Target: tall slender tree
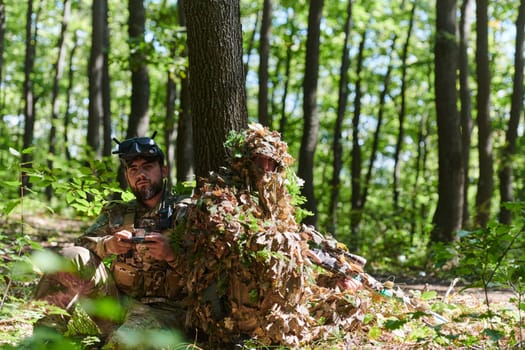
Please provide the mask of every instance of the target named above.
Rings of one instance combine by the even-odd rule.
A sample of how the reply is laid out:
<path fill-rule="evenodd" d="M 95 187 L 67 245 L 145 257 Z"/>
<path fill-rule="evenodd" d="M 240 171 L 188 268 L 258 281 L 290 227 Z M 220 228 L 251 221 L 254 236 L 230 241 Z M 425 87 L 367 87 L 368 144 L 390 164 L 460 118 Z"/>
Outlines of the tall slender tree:
<path fill-rule="evenodd" d="M 317 96 L 319 64 L 320 28 L 324 0 L 311 0 L 309 8 L 307 41 L 306 46 L 305 74 L 303 84 L 303 105 L 304 127 L 301 143 L 298 166 L 298 176 L 304 180 L 304 185 L 302 192 L 306 199 L 306 209 L 314 214 L 304 219 L 305 223 L 316 226 L 318 217 L 317 210 L 317 204 L 314 191 L 314 159 L 318 136 L 319 128 L 319 120 L 317 110 Z"/>
<path fill-rule="evenodd" d="M 4 53 L 4 42 L 6 26 L 6 12 L 4 2 L 3 0 L 0 0 L 0 82 L 1 84 L 3 78 L 2 71 L 3 73 Z"/>
<path fill-rule="evenodd" d="M 180 79 L 180 95 L 179 99 L 180 103 L 179 110 L 179 114 L 177 130 L 178 131 L 176 153 L 177 151 L 176 164 L 177 173 L 176 177 L 178 182 L 189 181 L 193 179 L 195 173 L 194 168 L 193 130 L 192 127 L 192 115 L 190 105 L 189 81 L 187 72 L 186 70 Z M 180 27 L 186 27 L 186 21 L 184 9 L 184 3 L 186 0 L 179 0 L 178 5 L 178 16 Z M 182 57 L 187 57 L 187 51 L 185 48 L 182 52 Z"/>
<path fill-rule="evenodd" d="M 91 44 L 89 66 L 89 108 L 87 134 L 87 143 L 90 147 L 97 155 L 101 155 L 100 144 L 100 138 L 104 115 L 104 68 L 105 60 L 104 56 L 107 49 L 106 45 L 105 34 L 107 31 L 107 0 L 94 0 L 92 6 L 92 29 Z"/>
<path fill-rule="evenodd" d="M 479 173 L 476 197 L 476 224 L 482 227 L 486 226 L 489 220 L 494 183 L 492 132 L 490 113 L 490 87 L 491 83 L 489 61 L 488 36 L 488 0 L 476 0 L 476 57 L 477 97 L 476 95 L 477 109 L 478 143 L 479 169 Z"/>
<path fill-rule="evenodd" d="M 280 106 L 281 106 L 280 110 L 279 131 L 283 140 L 285 137 L 285 131 L 288 120 L 287 113 L 287 101 L 290 83 L 291 72 L 292 64 L 291 64 L 293 55 L 294 39 L 297 29 L 294 20 L 292 11 L 289 11 L 287 23 L 289 26 L 289 35 L 286 40 L 286 54 L 284 66 L 285 66 L 283 76 L 281 80 L 283 81 L 283 92 L 281 97 Z"/>
<path fill-rule="evenodd" d="M 512 220 L 512 214 L 510 210 L 504 206 L 504 204 L 513 201 L 513 176 L 512 159 L 516 153 L 516 148 L 519 122 L 523 113 L 524 93 L 524 43 L 525 37 L 524 33 L 525 27 L 525 0 L 521 0 L 518 10 L 518 14 L 516 22 L 516 37 L 514 59 L 514 68 L 513 87 L 509 122 L 506 134 L 506 141 L 505 146 L 502 151 L 502 162 L 499 174 L 500 184 L 500 198 L 501 203 L 499 217 L 500 222 L 510 224 Z"/>
<path fill-rule="evenodd" d="M 73 62 L 74 62 L 75 54 L 78 48 L 78 36 L 76 32 L 74 32 L 73 41 L 73 46 L 70 53 L 68 64 L 68 85 L 66 90 L 66 94 L 65 111 L 63 121 L 63 139 L 65 151 L 66 158 L 69 162 L 71 159 L 71 154 L 68 135 L 71 119 L 70 107 L 73 93 L 75 70 Z"/>
<path fill-rule="evenodd" d="M 53 86 L 51 100 L 52 108 L 51 115 L 48 150 L 49 154 L 54 155 L 56 154 L 56 133 L 59 114 L 59 87 L 63 74 L 66 57 L 66 51 L 65 38 L 68 26 L 71 5 L 69 0 L 64 0 L 62 20 L 60 33 L 57 45 L 58 47 L 58 55 L 54 67 L 54 73 Z M 46 189 L 46 195 L 48 200 L 50 200 L 53 194 L 52 186 L 48 186 Z M 53 161 L 51 157 L 47 162 L 49 170 L 53 168 Z"/>
<path fill-rule="evenodd" d="M 456 0 L 441 0 L 436 2 L 436 40 L 434 49 L 436 110 L 437 116 L 438 140 L 438 203 L 433 219 L 433 228 L 430 239 L 431 242 L 451 242 L 457 238 L 457 231 L 462 227 L 463 189 L 464 175 L 459 115 L 457 106 L 456 74 L 458 58 L 458 50 L 456 40 Z"/>
<path fill-rule="evenodd" d="M 358 229 L 361 218 L 363 206 L 362 189 L 361 191 L 362 179 L 362 151 L 360 141 L 359 132 L 361 115 L 362 93 L 362 72 L 367 31 L 365 30 L 361 35 L 361 40 L 359 45 L 356 66 L 356 75 L 354 105 L 354 112 L 352 120 L 352 142 L 350 170 L 351 174 L 351 201 L 350 224 L 351 231 L 350 240 L 350 248 L 357 251 L 360 244 Z"/>
<path fill-rule="evenodd" d="M 31 76 L 34 66 L 37 37 L 37 27 L 33 20 L 34 13 L 32 0 L 28 0 L 27 4 L 26 21 L 25 44 L 24 75 L 23 91 L 24 95 L 24 120 L 23 149 L 27 149 L 33 144 L 35 120 L 35 98 L 33 88 L 33 81 Z M 22 155 L 22 167 L 30 167 L 33 159 L 32 152 L 24 152 Z M 29 187 L 29 178 L 25 172 L 22 175 L 21 183 L 22 187 L 22 195 L 24 192 L 24 188 Z M 35 29 L 33 33 L 33 25 Z"/>
<path fill-rule="evenodd" d="M 242 34 L 240 18 L 240 7 L 239 0 L 210 1 L 202 0 L 184 1 L 186 19 L 189 66 L 189 80 L 195 158 L 195 173 L 198 181 L 200 177 L 207 176 L 209 171 L 218 169 L 225 161 L 225 151 L 223 145 L 230 130 L 240 130 L 246 128 L 248 120 L 247 112 L 245 83 L 242 56 Z"/>
<path fill-rule="evenodd" d="M 467 227 L 470 222 L 470 215 L 468 195 L 470 155 L 471 137 L 473 126 L 471 93 L 469 85 L 470 68 L 468 55 L 471 21 L 471 15 L 473 0 L 463 0 L 461 7 L 461 15 L 459 31 L 460 36 L 459 47 L 459 83 L 461 108 L 460 112 L 461 124 L 461 134 L 463 154 L 464 177 L 463 206 L 463 227 Z"/>
<path fill-rule="evenodd" d="M 149 126 L 149 107 L 150 89 L 149 74 L 147 64 L 147 51 L 145 43 L 145 37 L 146 11 L 143 0 L 128 0 L 128 8 L 129 12 L 128 25 L 128 30 L 130 50 L 130 56 L 129 61 L 131 73 L 131 109 L 128 121 L 127 133 L 126 138 L 138 136 L 146 136 Z"/>
<path fill-rule="evenodd" d="M 417 2 L 415 0 L 412 5 L 409 17 L 409 24 L 405 41 L 403 47 L 401 57 L 401 93 L 400 91 L 401 98 L 398 116 L 399 116 L 399 123 L 397 139 L 394 154 L 393 189 L 393 195 L 394 209 L 399 209 L 399 196 L 400 192 L 399 185 L 399 181 L 401 173 L 401 161 L 400 157 L 404 141 L 405 133 L 406 105 L 407 73 L 407 61 L 409 50 L 410 41 L 412 34 L 414 23 L 414 16 Z"/>
<path fill-rule="evenodd" d="M 335 236 L 337 235 L 336 229 L 338 220 L 337 209 L 339 201 L 340 189 L 340 175 L 342 168 L 343 160 L 342 153 L 342 127 L 346 113 L 348 94 L 348 70 L 350 66 L 349 41 L 352 21 L 352 0 L 348 0 L 346 18 L 344 29 L 345 36 L 343 45 L 340 72 L 340 78 L 338 92 L 337 114 L 334 129 L 334 139 L 332 147 L 333 153 L 333 172 L 331 182 L 331 191 L 329 207 L 329 213 L 330 221 L 327 230 Z"/>
<path fill-rule="evenodd" d="M 260 33 L 259 56 L 259 75 L 258 110 L 258 118 L 260 123 L 265 126 L 270 126 L 269 108 L 268 103 L 269 65 L 270 41 L 272 18 L 272 14 L 273 0 L 263 0 L 263 10 Z"/>

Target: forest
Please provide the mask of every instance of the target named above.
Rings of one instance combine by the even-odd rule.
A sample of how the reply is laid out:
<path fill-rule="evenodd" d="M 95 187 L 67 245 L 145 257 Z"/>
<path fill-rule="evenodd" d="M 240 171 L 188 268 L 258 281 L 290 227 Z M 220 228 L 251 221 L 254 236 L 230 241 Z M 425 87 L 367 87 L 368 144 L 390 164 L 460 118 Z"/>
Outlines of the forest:
<path fill-rule="evenodd" d="M 114 150 L 117 140 L 157 133 L 155 139 L 166 152 L 171 186 L 177 191 L 189 191 L 200 178 L 224 165 L 224 143 L 230 130 L 242 130 L 252 121 L 278 131 L 295 159 L 294 170 L 304 183 L 301 189 L 306 215 L 302 221 L 346 244 L 350 251 L 368 258 L 367 269 L 380 276 L 396 276 L 397 281 L 414 279 L 448 284 L 457 277 L 463 286 L 489 290 L 500 287 L 510 291 L 513 312 L 493 309 L 486 293 L 481 302 L 488 312 L 474 317 L 477 331 L 469 336 L 445 335 L 439 327 L 413 326 L 410 341 L 426 340 L 428 348 L 452 347 L 523 348 L 525 242 L 523 212 L 525 208 L 524 115 L 524 59 L 525 1 L 449 0 L 340 1 L 268 0 L 137 0 L 119 1 L 35 0 L 16 2 L 0 1 L 0 180 L 3 185 L 0 204 L 1 301 L 0 316 L 28 324 L 44 306 L 32 305 L 22 315 L 18 306 L 27 301 L 38 272 L 31 254 L 44 246 L 62 245 L 65 236 L 49 234 L 59 221 L 74 220 L 84 226 L 93 220 L 105 203 L 116 195 L 129 196 Z M 368 329 L 368 339 L 381 339 L 380 328 L 386 334 L 420 321 L 415 315 L 393 324 L 388 322 Z M 464 322 L 471 310 L 453 303 L 455 318 Z M 14 344 L 26 334 L 6 330 L 5 343 Z M 50 222 L 48 227 L 34 227 L 41 219 Z M 435 302 L 435 307 L 446 314 L 444 302 Z M 439 298 L 423 294 L 420 298 Z"/>

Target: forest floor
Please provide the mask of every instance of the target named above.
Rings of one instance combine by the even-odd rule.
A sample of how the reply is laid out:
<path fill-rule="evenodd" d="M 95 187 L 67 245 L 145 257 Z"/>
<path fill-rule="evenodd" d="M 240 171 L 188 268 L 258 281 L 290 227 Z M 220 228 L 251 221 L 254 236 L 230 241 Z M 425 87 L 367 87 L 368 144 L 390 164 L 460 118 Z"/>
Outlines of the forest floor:
<path fill-rule="evenodd" d="M 453 304 L 461 304 L 474 309 L 484 307 L 487 303 L 487 299 L 493 309 L 516 309 L 515 296 L 510 289 L 492 289 L 487 291 L 477 288 L 466 288 L 459 282 L 454 284 L 451 280 L 442 280 L 430 277 L 410 277 L 396 276 L 394 284 L 407 294 L 431 291 L 435 291 L 438 298 L 453 300 Z M 5 232 L 10 232 L 6 228 L 18 225 L 17 232 L 24 229 L 24 234 L 29 236 L 33 241 L 37 242 L 43 247 L 58 251 L 62 247 L 71 245 L 75 238 L 87 227 L 86 223 L 79 220 L 43 216 L 24 217 L 24 225 L 19 225 L 20 221 L 0 222 L 0 227 Z M 5 317 L 4 302 L 10 292 L 6 286 L 5 291 L 1 291 L 0 318 L 0 349 L 2 344 L 9 343 L 13 344 L 13 336 L 6 336 L 15 333 L 16 338 L 21 339 L 31 336 L 33 320 L 28 320 L 28 318 L 20 317 Z M 24 282 L 27 290 L 21 300 L 31 295 L 29 289 L 34 288 L 36 281 Z M 11 258 L 4 250 L 0 249 L 0 253 L 4 266 Z M 382 275 L 376 275 L 377 280 L 392 280 L 392 276 Z M 2 277 L 7 280 L 6 276 Z"/>

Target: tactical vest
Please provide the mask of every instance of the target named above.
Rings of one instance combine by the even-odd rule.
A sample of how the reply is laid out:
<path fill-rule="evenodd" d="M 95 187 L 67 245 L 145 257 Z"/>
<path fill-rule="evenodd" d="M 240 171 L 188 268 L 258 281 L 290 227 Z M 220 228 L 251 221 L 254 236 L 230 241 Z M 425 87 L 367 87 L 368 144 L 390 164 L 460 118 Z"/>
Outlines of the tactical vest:
<path fill-rule="evenodd" d="M 159 261 L 145 255 L 147 248 L 147 244 L 135 244 L 134 249 L 125 254 L 120 254 L 112 261 L 111 270 L 118 288 L 122 292 L 137 299 L 143 300 L 164 301 L 177 296 L 181 288 L 181 279 L 174 268 L 165 261 Z M 108 209 L 108 214 L 110 229 L 114 232 L 124 229 L 143 235 L 149 232 L 160 232 L 164 235 L 169 235 L 172 229 L 159 230 L 159 218 L 156 211 L 146 213 L 137 218 L 139 207 L 135 200 L 122 205 L 120 204 Z"/>

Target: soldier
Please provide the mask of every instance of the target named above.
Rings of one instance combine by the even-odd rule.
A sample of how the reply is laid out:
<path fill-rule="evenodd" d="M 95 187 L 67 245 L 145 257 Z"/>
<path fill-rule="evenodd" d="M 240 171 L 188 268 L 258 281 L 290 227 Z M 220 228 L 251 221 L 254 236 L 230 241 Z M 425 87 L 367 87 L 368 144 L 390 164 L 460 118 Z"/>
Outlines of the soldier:
<path fill-rule="evenodd" d="M 239 133 L 232 133 L 225 144 L 228 155 L 228 167 L 208 176 L 195 191 L 193 201 L 184 220 L 179 223 L 185 233 L 180 241 L 181 267 L 185 272 L 187 304 L 194 306 L 188 310 L 187 319 L 190 324 L 210 336 L 209 348 L 225 348 L 224 344 L 241 342 L 248 338 L 254 338 L 266 345 L 278 345 L 297 346 L 323 337 L 333 332 L 351 330 L 362 316 L 357 299 L 349 298 L 348 294 L 355 295 L 361 284 L 355 280 L 330 273 L 319 273 L 314 260 L 324 264 L 323 258 L 310 249 L 311 242 L 327 240 L 312 228 L 301 226 L 297 198 L 290 192 L 299 190 L 298 178 L 288 167 L 295 161 L 287 151 L 287 144 L 280 139 L 280 134 L 258 124 L 250 124 L 249 128 Z"/>
<path fill-rule="evenodd" d="M 74 272 L 61 272 L 44 276 L 37 287 L 35 298 L 44 300 L 68 310 L 73 310 L 77 300 L 83 297 L 95 298 L 101 296 L 113 296 L 123 300 L 126 307 L 126 316 L 115 332 L 101 320 L 94 320 L 103 336 L 110 337 L 105 349 L 126 345 L 129 333 L 146 329 L 179 329 L 185 317 L 178 299 L 181 288 L 181 278 L 177 270 L 177 259 L 171 247 L 168 238 L 172 228 L 172 215 L 176 199 L 172 194 L 168 194 L 166 187 L 167 168 L 164 164 L 164 154 L 153 140 L 154 134 L 151 138 L 145 137 L 132 138 L 118 143 L 117 149 L 113 153 L 118 155 L 123 166 L 127 182 L 136 198 L 130 202 L 115 201 L 106 206 L 95 222 L 78 240 L 78 245 L 64 249 L 62 253 L 73 261 Z M 111 262 L 110 272 L 105 266 L 103 260 L 109 258 Z M 40 324 L 54 326 L 47 317 Z M 66 328 L 68 319 L 62 319 L 62 330 Z"/>

